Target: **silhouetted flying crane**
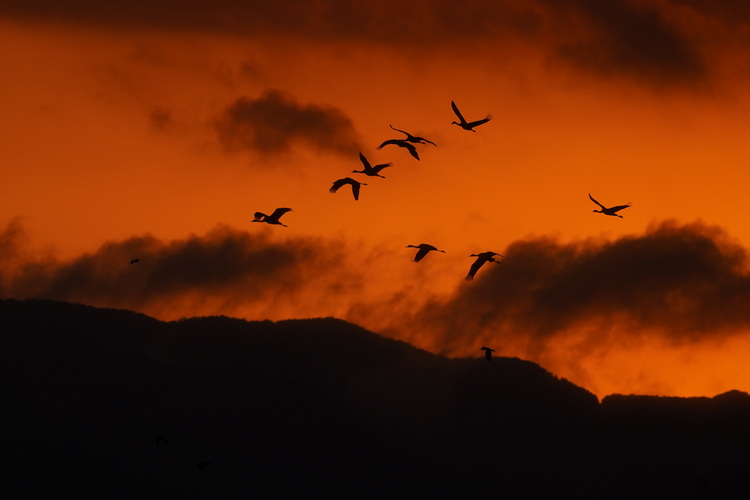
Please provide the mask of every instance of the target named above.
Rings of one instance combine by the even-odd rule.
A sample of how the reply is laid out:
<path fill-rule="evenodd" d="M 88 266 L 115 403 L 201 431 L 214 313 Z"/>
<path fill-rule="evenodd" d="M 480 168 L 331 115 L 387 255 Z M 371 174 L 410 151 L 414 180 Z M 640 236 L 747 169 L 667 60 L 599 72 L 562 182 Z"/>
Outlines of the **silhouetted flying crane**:
<path fill-rule="evenodd" d="M 423 258 L 431 251 L 436 251 L 444 253 L 446 251 L 437 249 L 435 246 L 428 244 L 423 243 L 418 245 L 407 245 L 406 248 L 417 248 L 419 249 L 415 256 L 413 260 L 415 262 L 419 262 Z"/>
<path fill-rule="evenodd" d="M 261 212 L 255 212 L 253 222 L 263 222 L 274 225 L 280 225 L 285 227 L 289 227 L 279 221 L 280 217 L 286 213 L 293 210 L 289 208 L 277 208 L 271 215 L 267 215 Z"/>
<path fill-rule="evenodd" d="M 589 194 L 589 198 L 601 208 L 601 210 L 593 210 L 593 212 L 600 213 L 607 215 L 612 216 L 623 218 L 622 216 L 616 213 L 620 210 L 627 208 L 632 205 L 629 203 L 625 205 L 621 205 L 607 208 L 600 203 Z"/>
<path fill-rule="evenodd" d="M 392 139 L 384 141 L 380 146 L 377 147 L 378 151 L 387 145 L 395 145 L 406 148 L 409 152 L 415 159 L 420 160 L 418 153 L 414 145 L 405 140 L 399 139 Z"/>
<path fill-rule="evenodd" d="M 503 257 L 502 255 L 491 251 L 487 251 L 479 254 L 471 254 L 470 257 L 478 257 L 475 261 L 471 266 L 469 271 L 465 279 L 467 281 L 472 281 L 476 273 L 482 266 L 485 262 L 489 262 L 498 263 L 494 257 L 496 256 Z"/>
<path fill-rule="evenodd" d="M 359 200 L 360 186 L 363 185 L 368 185 L 347 177 L 335 181 L 332 186 L 329 190 L 329 192 L 334 193 L 341 187 L 347 184 L 351 185 L 353 195 L 355 200 Z"/>
<path fill-rule="evenodd" d="M 373 167 L 364 155 L 360 151 L 359 155 L 360 159 L 364 166 L 363 170 L 353 170 L 352 173 L 362 173 L 369 176 L 374 176 L 386 178 L 378 173 L 386 167 L 392 166 L 391 162 L 384 164 L 380 164 Z"/>
<path fill-rule="evenodd" d="M 459 110 L 454 101 L 451 101 L 451 105 L 454 112 L 457 116 L 459 118 L 460 122 L 453 121 L 452 124 L 456 124 L 465 130 L 477 132 L 473 128 L 477 126 L 485 123 L 492 119 L 492 115 L 488 114 L 484 119 L 471 122 L 467 122 L 462 115 Z"/>
<path fill-rule="evenodd" d="M 408 136 L 404 140 L 411 143 L 418 144 L 423 144 L 428 143 L 432 145 L 438 147 L 435 143 L 422 137 L 414 136 L 407 132 L 403 130 L 398 129 L 389 124 L 390 128 L 394 130 L 402 133 Z"/>
<path fill-rule="evenodd" d="M 479 349 L 485 351 L 485 356 L 487 360 L 487 361 L 491 361 L 492 357 L 492 352 L 495 352 L 495 350 L 488 347 L 484 347 L 484 346 Z"/>

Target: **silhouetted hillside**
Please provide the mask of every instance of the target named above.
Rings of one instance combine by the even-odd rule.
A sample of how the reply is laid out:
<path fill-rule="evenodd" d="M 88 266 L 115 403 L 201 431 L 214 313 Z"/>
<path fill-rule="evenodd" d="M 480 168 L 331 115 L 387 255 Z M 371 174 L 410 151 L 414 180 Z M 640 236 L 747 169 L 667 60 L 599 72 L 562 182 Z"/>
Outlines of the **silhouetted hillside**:
<path fill-rule="evenodd" d="M 10 487 L 31 497 L 169 498 L 330 497 L 365 498 L 467 498 L 487 495 L 522 498 L 568 492 L 599 498 L 671 493 L 681 497 L 728 494 L 741 490 L 750 462 L 746 460 L 750 397 L 736 391 L 710 398 L 667 398 L 608 396 L 600 405 L 593 395 L 529 362 L 511 358 L 446 359 L 333 318 L 252 322 L 222 317 L 198 318 L 166 323 L 136 313 L 55 302 L 1 300 L 3 396 L 8 408 L 2 437 L 14 464 L 9 471 Z M 196 463 L 212 462 L 201 471 Z"/>

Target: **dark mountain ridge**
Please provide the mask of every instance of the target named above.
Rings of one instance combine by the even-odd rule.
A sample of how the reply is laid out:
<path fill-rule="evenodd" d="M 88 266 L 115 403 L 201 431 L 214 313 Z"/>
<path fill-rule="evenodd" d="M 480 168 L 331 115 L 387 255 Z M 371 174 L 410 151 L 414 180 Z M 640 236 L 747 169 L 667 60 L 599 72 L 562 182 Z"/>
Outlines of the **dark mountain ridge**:
<path fill-rule="evenodd" d="M 665 398 L 613 395 L 599 403 L 594 395 L 530 362 L 514 358 L 447 359 L 333 318 L 252 322 L 224 317 L 194 318 L 167 323 L 133 312 L 48 301 L 1 300 L 3 395 L 9 409 L 3 439 L 15 461 L 10 485 L 31 496 L 48 494 L 110 497 L 246 498 L 250 496 L 453 498 L 491 494 L 522 498 L 565 491 L 599 498 L 664 493 L 684 497 L 729 494 L 745 487 L 750 396 L 735 390 L 712 398 Z M 164 436 L 171 445 L 155 446 L 156 437 Z M 208 470 L 197 470 L 195 463 L 211 461 Z"/>

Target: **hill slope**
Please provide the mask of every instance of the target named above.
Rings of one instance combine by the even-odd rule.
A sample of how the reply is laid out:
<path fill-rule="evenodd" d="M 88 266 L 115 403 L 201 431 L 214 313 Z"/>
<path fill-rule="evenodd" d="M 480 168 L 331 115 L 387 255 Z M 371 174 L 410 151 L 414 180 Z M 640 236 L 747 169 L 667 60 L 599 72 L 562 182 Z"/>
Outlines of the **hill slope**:
<path fill-rule="evenodd" d="M 529 362 L 508 358 L 446 359 L 333 318 L 253 323 L 224 317 L 198 318 L 166 323 L 136 313 L 55 302 L 1 300 L 3 395 L 10 408 L 3 438 L 14 461 L 11 485 L 33 496 L 61 493 L 112 498 L 159 496 L 187 498 L 245 498 L 249 496 L 452 497 L 492 493 L 521 497 L 571 490 L 583 495 L 610 491 L 614 496 L 659 491 L 688 495 L 733 490 L 742 486 L 750 400 L 743 392 L 692 401 L 670 398 L 609 397 L 600 405 L 593 395 Z M 155 446 L 158 435 L 170 442 Z M 212 462 L 204 471 L 196 463 Z"/>

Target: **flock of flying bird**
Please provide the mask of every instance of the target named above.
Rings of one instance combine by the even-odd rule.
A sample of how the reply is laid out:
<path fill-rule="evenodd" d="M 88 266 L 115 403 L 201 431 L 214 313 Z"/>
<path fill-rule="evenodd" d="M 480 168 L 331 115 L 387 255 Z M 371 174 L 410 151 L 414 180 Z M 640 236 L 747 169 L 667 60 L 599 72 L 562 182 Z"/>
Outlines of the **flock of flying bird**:
<path fill-rule="evenodd" d="M 376 148 L 379 150 L 388 145 L 393 145 L 407 149 L 411 156 L 420 161 L 418 152 L 415 145 L 420 144 L 430 144 L 437 147 L 435 143 L 425 138 L 416 136 L 389 125 L 391 129 L 403 133 L 406 137 L 402 139 L 390 139 L 383 142 Z M 504 256 L 491 250 L 476 254 L 471 254 L 470 257 L 476 257 L 469 270 L 465 280 L 471 281 L 479 269 L 487 262 L 499 263 L 495 258 Z M 255 212 L 253 222 L 261 222 L 273 225 L 288 226 L 280 221 L 281 217 L 292 210 L 291 208 L 277 208 L 270 215 L 260 212 Z M 368 176 L 386 178 L 379 173 L 385 168 L 390 167 L 392 163 L 379 164 L 373 166 L 360 151 L 359 158 L 363 165 L 363 170 L 353 170 L 352 172 Z M 354 199 L 358 201 L 361 187 L 366 184 L 349 177 L 344 177 L 333 182 L 329 191 L 334 194 L 343 186 L 350 185 Z M 451 122 L 465 130 L 475 132 L 474 128 L 491 120 L 492 116 L 488 115 L 482 119 L 470 122 L 465 120 L 455 103 L 451 100 L 451 106 L 459 121 Z M 589 195 L 590 200 L 601 208 L 592 212 L 623 218 L 617 212 L 631 206 L 630 204 L 606 207 Z M 418 245 L 407 245 L 406 248 L 414 248 L 418 249 L 413 261 L 418 264 L 430 251 L 445 252 L 430 244 L 422 243 Z M 479 349 L 484 351 L 486 360 L 491 362 L 493 349 L 489 347 L 483 346 Z M 197 462 L 196 467 L 201 470 L 206 470 L 211 462 Z M 168 441 L 162 437 L 158 437 L 156 441 L 157 448 L 162 444 L 169 445 Z M 140 259 L 131 259 L 131 264 L 138 263 Z"/>
<path fill-rule="evenodd" d="M 406 137 L 402 139 L 391 139 L 383 141 L 377 148 L 379 150 L 388 145 L 393 145 L 407 149 L 411 156 L 417 160 L 421 160 L 415 145 L 430 144 L 437 147 L 435 143 L 423 137 L 415 136 L 405 131 L 389 125 L 391 129 L 404 134 Z M 479 269 L 487 262 L 499 263 L 495 257 L 504 257 L 500 253 L 489 251 L 469 255 L 476 258 L 464 280 L 471 281 Z M 360 152 L 359 157 L 363 165 L 363 170 L 353 170 L 352 173 L 357 173 L 372 177 L 386 178 L 379 173 L 384 169 L 392 166 L 392 162 L 374 165 Z M 278 208 L 270 215 L 260 212 L 255 212 L 253 222 L 262 222 L 273 225 L 287 226 L 280 221 L 281 217 L 293 209 L 287 208 Z M 451 106 L 459 121 L 454 121 L 450 124 L 454 124 L 465 130 L 475 132 L 474 128 L 491 120 L 492 116 L 488 114 L 484 119 L 467 122 L 453 100 Z M 335 194 L 342 186 L 350 185 L 355 200 L 359 199 L 361 186 L 368 184 L 349 177 L 345 177 L 334 181 L 329 191 Z M 407 248 L 415 248 L 419 249 L 412 261 L 419 262 L 431 251 L 445 252 L 430 244 L 422 243 L 418 245 L 407 245 Z M 610 207 L 606 207 L 600 203 L 589 194 L 589 198 L 601 208 L 595 212 L 622 218 L 617 212 L 630 206 L 629 204 Z M 487 359 L 490 360 L 490 351 L 486 351 Z"/>
<path fill-rule="evenodd" d="M 405 148 L 415 160 L 420 160 L 415 144 L 430 144 L 437 147 L 435 143 L 423 137 L 414 136 L 407 132 L 389 125 L 391 129 L 407 135 L 404 139 L 390 139 L 383 142 L 376 148 L 379 150 L 386 146 L 391 145 Z M 476 257 L 469 270 L 465 280 L 471 281 L 479 269 L 487 262 L 499 263 L 495 258 L 504 256 L 491 250 L 476 254 L 471 254 L 470 257 Z M 270 215 L 260 212 L 255 212 L 253 222 L 261 222 L 274 225 L 288 226 L 280 221 L 281 216 L 293 210 L 289 208 L 277 208 Z M 392 163 L 380 164 L 373 166 L 360 151 L 359 158 L 363 165 L 363 170 L 353 170 L 352 172 L 368 176 L 386 178 L 379 173 L 384 169 L 390 167 Z M 350 185 L 354 199 L 358 201 L 361 187 L 366 184 L 349 177 L 344 177 L 333 182 L 329 191 L 334 194 L 343 186 Z M 459 120 L 451 122 L 468 131 L 476 132 L 474 128 L 491 120 L 492 116 L 488 114 L 484 119 L 468 122 L 464 118 L 455 103 L 451 101 L 452 108 Z M 589 193 L 589 198 L 601 208 L 592 212 L 623 218 L 617 212 L 630 206 L 630 204 L 606 207 L 595 199 Z M 430 244 L 422 243 L 418 245 L 407 245 L 406 248 L 414 248 L 418 249 L 413 261 L 418 264 L 430 251 L 446 253 Z M 479 349 L 484 351 L 486 360 L 491 361 L 494 349 L 484 346 Z M 211 462 L 200 462 L 195 465 L 199 470 L 206 470 Z M 158 437 L 156 441 L 157 448 L 162 444 L 169 445 L 168 441 L 162 437 Z M 131 260 L 131 264 L 138 263 L 140 259 Z"/>

